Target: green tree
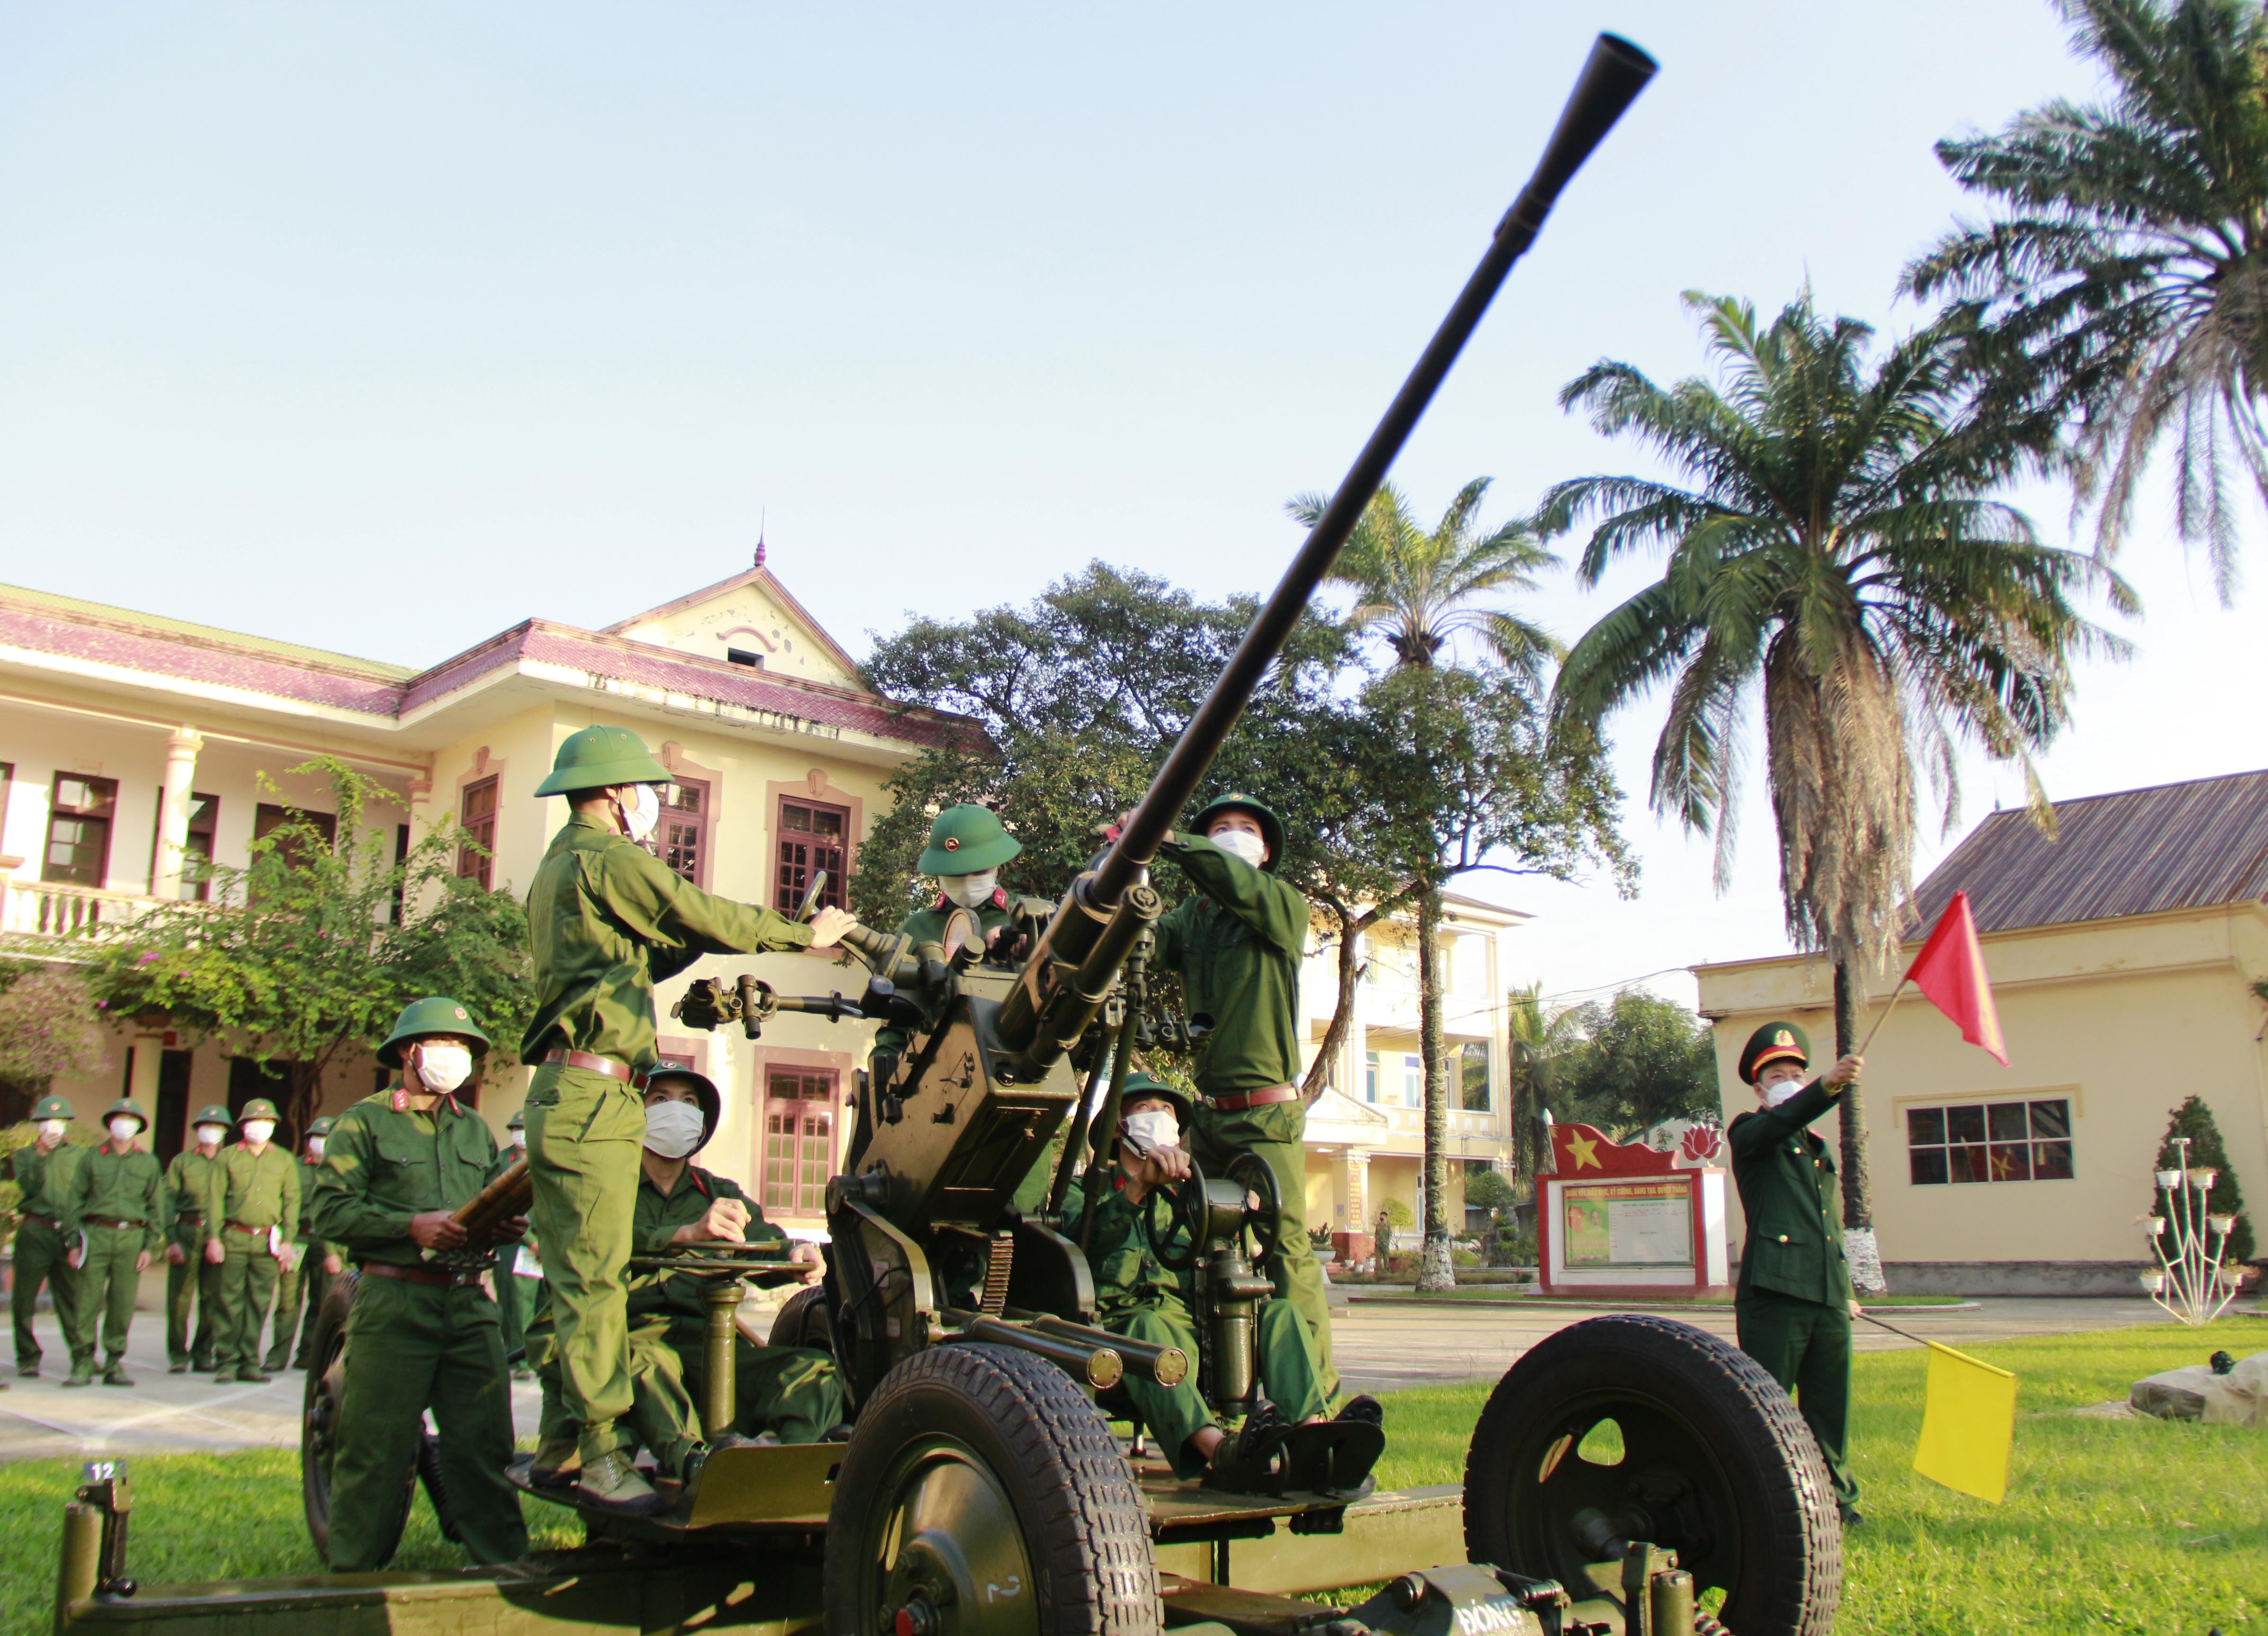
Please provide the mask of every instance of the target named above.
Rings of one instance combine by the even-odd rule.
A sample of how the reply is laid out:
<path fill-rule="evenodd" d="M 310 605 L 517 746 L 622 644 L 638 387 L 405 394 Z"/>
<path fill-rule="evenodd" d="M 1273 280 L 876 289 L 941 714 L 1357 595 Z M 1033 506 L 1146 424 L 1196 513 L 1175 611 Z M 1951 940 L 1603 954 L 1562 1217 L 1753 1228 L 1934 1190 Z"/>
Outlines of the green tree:
<path fill-rule="evenodd" d="M 2176 525 L 2183 542 L 2206 547 L 2224 604 L 2236 583 L 2237 524 L 2229 490 L 2242 476 L 2268 498 L 2268 455 L 2258 407 L 2268 381 L 2268 16 L 2255 0 L 2058 0 L 2077 49 L 2105 73 L 2108 96 L 2088 104 L 2058 99 L 2020 114 L 2001 131 L 1940 141 L 1937 155 L 1962 186 L 1993 203 L 1993 220 L 1959 225 L 1904 273 L 1904 288 L 1923 298 L 1950 294 L 1975 303 L 1984 319 L 1972 358 L 1990 406 L 2073 475 L 2080 505 L 2097 503 L 2097 547 L 2108 556 L 2121 544 L 2147 459 L 2169 432 L 2176 441 Z"/>
<path fill-rule="evenodd" d="M 292 770 L 328 777 L 334 800 L 335 840 L 298 814 L 253 843 L 248 866 L 211 866 L 210 902 L 161 905 L 122 933 L 105 936 L 87 947 L 90 986 L 114 1013 L 161 1013 L 191 1036 L 219 1035 L 237 1054 L 289 1066 L 288 1123 L 302 1132 L 313 1116 L 326 1072 L 343 1058 L 376 1044 L 409 999 L 446 993 L 464 1002 L 495 1041 L 489 1068 L 509 1062 L 534 1006 L 526 913 L 507 891 L 489 891 L 455 872 L 458 851 L 471 836 L 453 828 L 428 832 L 397 862 L 392 826 L 365 827 L 365 809 L 394 799 L 389 791 L 328 756 Z"/>
<path fill-rule="evenodd" d="M 1548 1012 L 1542 1001 L 1542 981 L 1512 990 L 1507 997 L 1508 1072 L 1516 1172 L 1532 1190 L 1550 1143 L 1542 1116 L 1556 1081 L 1557 1065 L 1580 1036 L 1580 1016 L 1573 1006 Z"/>
<path fill-rule="evenodd" d="M 1366 709 L 1388 726 L 1402 766 L 1380 793 L 1400 833 L 1393 869 L 1411 880 L 1419 953 L 1420 1048 L 1425 1083 L 1425 1239 L 1418 1287 L 1442 1290 L 1454 1286 L 1447 1201 L 1448 1054 L 1443 1036 L 1440 948 L 1443 893 L 1451 880 L 1476 868 L 1567 873 L 1593 856 L 1624 861 L 1612 823 L 1613 791 L 1587 746 L 1562 741 L 1569 757 L 1556 766 L 1527 733 L 1529 701 L 1540 697 L 1557 643 L 1494 599 L 1535 589 L 1537 573 L 1556 562 L 1523 519 L 1483 530 L 1479 520 L 1491 480 L 1467 483 L 1431 531 L 1418 524 L 1403 494 L 1390 483 L 1372 498 L 1330 577 L 1354 593 L 1351 628 L 1379 636 L 1393 656 L 1388 674 L 1365 694 Z M 1290 514 L 1310 527 L 1322 517 L 1329 497 L 1310 492 L 1289 502 Z M 1457 664 L 1459 636 L 1480 648 L 1486 676 Z M 1519 866 L 1489 861 L 1503 851 L 1521 856 Z M 1521 796 L 1543 798 L 1539 808 L 1523 808 Z M 1468 707 L 1481 710 L 1479 719 L 1459 719 Z"/>
<path fill-rule="evenodd" d="M 2078 593 L 2102 586 L 2123 611 L 2135 607 L 2124 584 L 2088 556 L 2042 546 L 2023 513 L 1988 496 L 2016 461 L 2015 450 L 1963 411 L 1957 374 L 1960 324 L 1934 325 L 1892 346 L 1867 369 L 1868 326 L 1816 315 L 1808 291 L 1763 328 L 1748 302 L 1688 294 L 1725 386 L 1694 378 L 1665 390 L 1630 364 L 1603 360 L 1563 389 L 1562 406 L 1585 409 L 1600 433 L 1638 437 L 1691 486 L 1637 475 L 1584 476 L 1548 492 L 1538 521 L 1547 537 L 1596 519 L 1578 567 L 1581 582 L 1594 586 L 1616 560 L 1644 548 L 1667 549 L 1666 571 L 1586 632 L 1560 670 L 1554 703 L 1558 722 L 1590 733 L 1617 706 L 1666 683 L 1669 707 L 1653 758 L 1652 805 L 1717 842 L 1719 886 L 1727 880 L 1743 730 L 1760 695 L 1786 923 L 1796 945 L 1833 962 L 1837 1051 L 1854 1049 L 1859 997 L 1896 948 L 1911 886 L 1918 760 L 1935 776 L 1948 827 L 1956 813 L 1955 745 L 1963 740 L 2023 767 L 2066 720 L 2073 652 L 2121 650 L 2078 613 Z M 1844 1224 L 1872 1240 L 1862 1096 L 1855 1085 L 1842 1098 Z"/>
<path fill-rule="evenodd" d="M 30 1107 L 56 1077 L 85 1078 L 107 1071 L 111 1065 L 100 1017 L 84 978 L 71 969 L 25 963 L 0 969 L 0 1124 L 25 1118 Z"/>
<path fill-rule="evenodd" d="M 1569 1016 L 1579 1036 L 1556 1064 L 1556 1102 L 1562 1114 L 1605 1131 L 1623 1142 L 1668 1119 L 1713 1120 L 1720 1111 L 1714 1049 L 1710 1027 L 1681 1005 L 1646 991 L 1632 989 L 1578 1008 Z"/>
<path fill-rule="evenodd" d="M 2256 1251 L 2255 1234 L 2245 1207 L 2238 1181 L 2210 1108 L 2198 1095 L 2191 1094 L 2169 1113 L 2169 1123 L 2155 1158 L 2154 1170 L 2177 1170 L 2182 1165 L 2181 1151 L 2173 1145 L 2177 1139 L 2188 1139 L 2187 1164 L 2191 1170 L 2211 1168 L 2219 1172 L 2207 1200 L 2211 1212 L 2233 1214 L 2236 1219 L 2225 1251 L 2228 1264 L 2251 1262 Z M 2163 1214 L 2165 1204 L 2163 1193 L 2154 1193 L 2149 1214 Z"/>

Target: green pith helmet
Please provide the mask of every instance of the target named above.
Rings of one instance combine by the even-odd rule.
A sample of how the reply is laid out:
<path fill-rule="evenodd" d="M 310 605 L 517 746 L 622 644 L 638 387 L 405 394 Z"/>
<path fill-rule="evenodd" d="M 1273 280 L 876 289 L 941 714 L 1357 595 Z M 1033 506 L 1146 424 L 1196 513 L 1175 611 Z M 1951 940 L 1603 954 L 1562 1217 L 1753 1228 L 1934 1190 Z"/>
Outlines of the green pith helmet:
<path fill-rule="evenodd" d="M 427 1035 L 444 1035 L 463 1037 L 472 1043 L 472 1053 L 476 1059 L 485 1055 L 492 1043 L 463 1005 L 451 998 L 435 996 L 414 1000 L 401 1012 L 388 1037 L 379 1046 L 375 1056 L 381 1065 L 397 1069 L 401 1066 L 401 1043 Z"/>
<path fill-rule="evenodd" d="M 1271 873 L 1278 869 L 1284 851 L 1284 825 L 1270 807 L 1252 796 L 1232 791 L 1217 797 L 1194 814 L 1188 826 L 1188 831 L 1204 836 L 1213 821 L 1226 812 L 1235 810 L 1250 814 L 1259 823 L 1268 854 L 1263 868 Z"/>
<path fill-rule="evenodd" d="M 1005 831 L 998 814 L 982 806 L 965 804 L 946 809 L 933 821 L 928 844 L 917 861 L 918 873 L 936 876 L 958 876 L 999 868 L 1022 852 L 1021 844 Z"/>
<path fill-rule="evenodd" d="M 553 770 L 534 791 L 538 797 L 622 785 L 669 783 L 672 775 L 654 758 L 638 734 L 622 727 L 593 726 L 571 735 L 558 747 Z"/>
<path fill-rule="evenodd" d="M 1763 1067 L 1776 1060 L 1793 1060 L 1808 1067 L 1809 1058 L 1809 1044 L 1805 1030 L 1792 1022 L 1774 1021 L 1763 1025 L 1751 1035 L 1739 1058 L 1738 1071 L 1742 1080 L 1754 1086 Z"/>
<path fill-rule="evenodd" d="M 309 1126 L 308 1135 L 310 1139 L 327 1138 L 335 1127 L 335 1119 L 328 1116 L 317 1119 Z"/>
<path fill-rule="evenodd" d="M 35 1122 L 54 1119 L 76 1120 L 76 1113 L 70 1102 L 62 1096 L 51 1095 L 39 1102 L 33 1111 L 33 1117 Z"/>
<path fill-rule="evenodd" d="M 200 1125 L 215 1124 L 223 1127 L 225 1139 L 226 1131 L 234 1125 L 235 1119 L 225 1105 L 210 1104 L 199 1110 L 191 1123 L 192 1130 Z"/>
<path fill-rule="evenodd" d="M 131 1097 L 122 1097 L 105 1110 L 103 1120 L 106 1130 L 111 1119 L 122 1115 L 132 1116 L 139 1122 L 141 1128 L 137 1134 L 148 1131 L 150 1123 L 146 1114 L 139 1103 Z"/>
<path fill-rule="evenodd" d="M 281 1115 L 275 1103 L 267 1098 L 253 1098 L 245 1104 L 239 1116 L 239 1124 L 263 1119 L 280 1124 Z"/>
<path fill-rule="evenodd" d="M 524 1130 L 526 1125 L 525 1108 L 515 1111 L 507 1122 L 506 1128 L 507 1131 Z"/>
<path fill-rule="evenodd" d="M 1142 1071 L 1130 1071 L 1127 1076 L 1121 1101 L 1122 1118 L 1123 1107 L 1139 1097 L 1164 1098 L 1174 1106 L 1180 1124 L 1185 1132 L 1194 1115 L 1194 1099 L 1182 1089 L 1161 1081 Z"/>
<path fill-rule="evenodd" d="M 659 1068 L 649 1074 L 647 1083 L 649 1089 L 666 1080 L 676 1080 L 690 1083 L 703 1115 L 703 1129 L 701 1142 L 685 1156 L 688 1159 L 704 1146 L 713 1135 L 721 1116 L 721 1096 L 716 1085 L 705 1076 L 689 1069 L 671 1065 Z"/>

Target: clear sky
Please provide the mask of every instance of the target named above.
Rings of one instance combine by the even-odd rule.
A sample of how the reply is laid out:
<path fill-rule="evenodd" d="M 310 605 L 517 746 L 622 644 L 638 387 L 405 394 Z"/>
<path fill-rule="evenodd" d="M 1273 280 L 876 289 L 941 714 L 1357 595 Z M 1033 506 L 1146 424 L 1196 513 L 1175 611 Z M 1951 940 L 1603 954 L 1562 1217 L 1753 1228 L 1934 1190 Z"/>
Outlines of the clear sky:
<path fill-rule="evenodd" d="M 0 578 L 412 664 L 431 663 L 531 614 L 595 626 L 744 567 L 762 517 L 781 578 L 855 652 L 916 608 L 946 615 L 1033 593 L 1093 556 L 1144 566 L 1211 596 L 1268 587 L 1298 539 L 1281 502 L 1336 480 L 1455 291 L 1528 167 L 1595 30 L 1618 28 L 1660 57 L 1663 73 L 1571 192 L 1417 435 L 1396 475 L 1424 512 L 1485 473 L 1507 515 L 1559 477 L 1641 464 L 1556 409 L 1556 389 L 1602 354 L 1675 378 L 1701 363 L 1680 290 L 1742 292 L 1771 310 L 1809 279 L 1823 306 L 1898 327 L 1895 274 L 1961 204 L 1929 151 L 1935 137 L 2088 85 L 2043 0 L 1907 0 L 1893 9 L 1790 2 L 1068 6 L 462 4 L 123 5 L 0 6 Z M 2087 674 L 2076 726 L 2043 764 L 2053 793 L 2073 795 L 2262 765 L 2253 601 L 2223 614 L 2155 507 L 2125 560 L 2149 602 L 2132 664 Z M 1782 949 L 1769 816 L 1752 790 L 1733 890 L 1711 892 L 1707 854 L 1644 814 L 1644 775 L 1659 708 L 1636 707 L 1613 722 L 1644 895 L 1497 881 L 1477 889 L 1536 912 L 1516 974 L 1566 994 L 1654 970 Z M 1590 594 L 1557 576 L 1529 611 L 1572 638 L 1636 576 Z M 2021 785 L 1979 763 L 1968 777 L 1969 818 Z M 2062 500 L 2025 496 L 2051 535 L 2067 533 Z"/>

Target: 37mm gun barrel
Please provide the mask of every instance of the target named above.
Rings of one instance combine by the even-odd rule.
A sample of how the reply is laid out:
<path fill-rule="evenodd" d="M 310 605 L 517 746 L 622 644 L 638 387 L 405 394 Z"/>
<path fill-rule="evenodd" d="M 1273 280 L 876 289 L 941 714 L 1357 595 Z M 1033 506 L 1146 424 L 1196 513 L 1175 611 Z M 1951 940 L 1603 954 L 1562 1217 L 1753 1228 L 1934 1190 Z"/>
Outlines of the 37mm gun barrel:
<path fill-rule="evenodd" d="M 1090 954 L 1147 868 L 1344 545 L 1404 444 L 1519 257 L 1531 244 L 1562 189 L 1650 79 L 1657 65 L 1643 50 L 1615 35 L 1600 35 L 1538 165 L 1497 228 L 1484 256 L 1216 683 L 1195 714 L 1096 873 L 1079 881 L 1060 905 L 1020 984 L 1001 1008 L 999 1040 L 1018 1053 L 1013 1070 L 1018 1078 L 1034 1078 L 1060 1054 L 1066 1033 L 1091 1020 L 1092 1008 L 1059 995 L 1069 969 L 1091 981 Z"/>

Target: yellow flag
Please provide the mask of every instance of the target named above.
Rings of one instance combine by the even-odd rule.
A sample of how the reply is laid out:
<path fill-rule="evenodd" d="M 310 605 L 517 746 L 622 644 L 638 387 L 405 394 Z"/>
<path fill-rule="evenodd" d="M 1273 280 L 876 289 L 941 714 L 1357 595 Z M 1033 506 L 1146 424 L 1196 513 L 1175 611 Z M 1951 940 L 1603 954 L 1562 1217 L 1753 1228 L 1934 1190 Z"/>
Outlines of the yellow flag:
<path fill-rule="evenodd" d="M 1998 1504 L 2005 1496 L 2014 1432 L 2017 1376 L 1933 1341 L 1930 1345 L 1925 1419 L 1913 1464 L 1915 1471 L 1952 1489 Z"/>

